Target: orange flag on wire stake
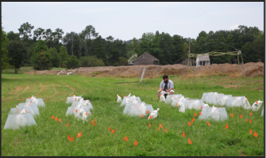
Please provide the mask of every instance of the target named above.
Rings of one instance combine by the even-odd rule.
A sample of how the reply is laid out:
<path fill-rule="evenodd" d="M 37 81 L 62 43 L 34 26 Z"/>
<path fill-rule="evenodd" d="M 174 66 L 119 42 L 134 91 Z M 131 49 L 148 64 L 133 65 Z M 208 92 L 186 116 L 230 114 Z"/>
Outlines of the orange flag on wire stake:
<path fill-rule="evenodd" d="M 231 117 L 233 117 L 233 113 L 231 113 Z"/>
<path fill-rule="evenodd" d="M 149 122 L 149 127 L 151 127 L 151 124 Z"/>
<path fill-rule="evenodd" d="M 70 139 L 70 135 L 68 135 L 68 141 Z"/>
<path fill-rule="evenodd" d="M 242 118 L 242 114 L 241 113 L 240 118 Z"/>
<path fill-rule="evenodd" d="M 147 113 L 149 113 L 149 110 L 147 110 Z"/>
<path fill-rule="evenodd" d="M 188 123 L 189 126 L 191 126 L 190 120 Z"/>
<path fill-rule="evenodd" d="M 165 127 L 165 131 L 168 132 L 166 128 Z"/>
<path fill-rule="evenodd" d="M 81 131 L 79 134 L 78 132 L 77 138 L 81 137 L 82 135 Z"/>
<path fill-rule="evenodd" d="M 250 123 L 252 123 L 251 119 L 250 118 Z"/>
<path fill-rule="evenodd" d="M 160 127 L 158 127 L 157 130 L 160 130 Z"/>
<path fill-rule="evenodd" d="M 52 115 L 51 118 L 52 119 L 55 117 Z"/>
<path fill-rule="evenodd" d="M 225 129 L 229 128 L 228 127 L 228 125 L 226 123 Z"/>
<path fill-rule="evenodd" d="M 136 146 L 138 144 L 136 140 L 135 139 L 134 146 Z"/>
<path fill-rule="evenodd" d="M 252 112 L 250 112 L 250 115 L 252 115 Z"/>
<path fill-rule="evenodd" d="M 252 134 L 252 130 L 250 129 L 249 133 L 250 131 L 250 134 Z"/>
<path fill-rule="evenodd" d="M 67 123 L 67 128 L 69 125 L 69 123 Z"/>
<path fill-rule="evenodd" d="M 256 104 L 258 104 L 258 101 L 256 101 Z"/>
<path fill-rule="evenodd" d="M 56 116 L 55 120 L 58 121 L 58 118 Z"/>
<path fill-rule="evenodd" d="M 257 137 L 258 136 L 256 131 L 255 133 L 254 131 L 254 136 Z"/>
<path fill-rule="evenodd" d="M 73 140 L 73 136 L 71 136 L 71 138 L 70 142 L 74 141 Z"/>
<path fill-rule="evenodd" d="M 246 119 L 244 120 L 248 122 L 248 119 Z"/>
<path fill-rule="evenodd" d="M 191 139 L 190 141 L 190 137 L 188 140 L 188 144 L 192 144 Z"/>
<path fill-rule="evenodd" d="M 128 139 L 126 135 L 124 138 L 125 141 L 128 141 Z"/>
<path fill-rule="evenodd" d="M 93 126 L 95 126 L 95 122 L 93 122 Z"/>
<path fill-rule="evenodd" d="M 60 124 L 61 123 L 61 119 L 59 119 Z"/>
<path fill-rule="evenodd" d="M 113 129 L 111 133 L 115 133 L 115 129 Z"/>
<path fill-rule="evenodd" d="M 208 126 L 210 126 L 210 123 L 207 121 Z"/>
<path fill-rule="evenodd" d="M 79 111 L 77 110 L 76 108 L 75 112 Z"/>
<path fill-rule="evenodd" d="M 202 109 L 204 107 L 201 106 L 200 108 Z"/>
<path fill-rule="evenodd" d="M 192 122 L 196 121 L 194 120 L 196 119 L 192 118 Z"/>
<path fill-rule="evenodd" d="M 194 115 L 196 118 L 197 114 L 196 111 Z"/>
<path fill-rule="evenodd" d="M 141 113 L 141 118 L 143 118 L 143 115 Z"/>
<path fill-rule="evenodd" d="M 151 119 L 153 117 L 150 115 L 149 119 Z"/>
<path fill-rule="evenodd" d="M 111 127 L 109 127 L 108 131 L 111 131 Z"/>
<path fill-rule="evenodd" d="M 162 126 L 160 122 L 159 127 L 162 128 L 164 127 Z"/>
<path fill-rule="evenodd" d="M 179 105 L 178 104 L 177 102 L 175 106 Z"/>
<path fill-rule="evenodd" d="M 202 115 L 201 111 L 199 114 Z"/>
<path fill-rule="evenodd" d="M 183 132 L 182 136 L 183 134 L 183 137 L 185 137 L 185 133 Z"/>

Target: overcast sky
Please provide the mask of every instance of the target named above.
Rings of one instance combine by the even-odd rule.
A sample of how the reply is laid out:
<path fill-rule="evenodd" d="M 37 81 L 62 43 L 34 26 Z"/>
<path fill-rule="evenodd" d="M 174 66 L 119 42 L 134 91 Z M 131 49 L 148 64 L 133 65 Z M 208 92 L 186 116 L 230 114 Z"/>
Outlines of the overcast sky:
<path fill-rule="evenodd" d="M 214 31 L 235 29 L 239 25 L 244 25 L 250 27 L 256 26 L 262 31 L 264 19 L 263 13 L 263 2 L 2 2 L 2 24 L 6 32 L 12 31 L 17 32 L 21 24 L 28 22 L 34 26 L 34 30 L 40 27 L 44 29 L 51 28 L 53 31 L 57 28 L 62 28 L 65 34 L 72 31 L 79 33 L 88 25 L 94 26 L 97 32 L 104 38 L 110 35 L 116 39 L 127 40 L 135 38 L 141 38 L 142 34 L 146 32 L 151 32 L 155 33 L 156 31 L 168 33 L 172 36 L 176 34 L 184 37 L 197 38 L 200 31 Z"/>

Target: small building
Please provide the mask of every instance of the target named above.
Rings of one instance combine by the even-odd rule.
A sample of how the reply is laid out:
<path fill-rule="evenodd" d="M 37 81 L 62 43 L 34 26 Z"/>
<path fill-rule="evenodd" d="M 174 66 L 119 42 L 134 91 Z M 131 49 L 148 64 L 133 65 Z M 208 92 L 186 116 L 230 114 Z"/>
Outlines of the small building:
<path fill-rule="evenodd" d="M 187 58 L 182 61 L 177 64 L 179 64 L 186 65 L 187 67 L 188 63 L 188 58 Z M 194 67 L 195 66 L 195 62 L 194 64 L 192 58 L 190 58 L 189 61 L 189 66 L 192 66 L 192 62 Z"/>
<path fill-rule="evenodd" d="M 147 52 L 145 52 L 145 53 L 141 55 L 136 59 L 133 61 L 133 64 L 136 65 L 159 65 L 159 59 L 156 58 Z"/>
<path fill-rule="evenodd" d="M 202 54 L 204 55 L 198 54 L 196 60 L 196 67 L 208 65 L 210 65 L 210 59 L 208 54 Z"/>

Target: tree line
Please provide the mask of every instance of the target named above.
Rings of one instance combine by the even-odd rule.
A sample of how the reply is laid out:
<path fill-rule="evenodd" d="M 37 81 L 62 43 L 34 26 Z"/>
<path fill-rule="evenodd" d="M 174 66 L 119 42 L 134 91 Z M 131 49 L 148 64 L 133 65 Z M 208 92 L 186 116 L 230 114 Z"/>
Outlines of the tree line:
<path fill-rule="evenodd" d="M 62 29 L 56 28 L 55 30 L 40 28 L 35 29 L 30 23 L 26 22 L 21 25 L 17 33 L 11 31 L 7 33 L 2 29 L 1 43 L 2 57 L 2 61 L 1 68 L 14 67 L 16 72 L 22 66 L 32 66 L 37 70 L 45 70 L 54 67 L 77 68 L 75 67 L 105 66 L 111 66 L 128 65 L 128 61 L 132 61 L 137 57 L 146 52 L 151 54 L 160 60 L 160 64 L 164 65 L 169 64 L 176 64 L 187 58 L 186 54 L 189 50 L 189 44 L 191 52 L 198 54 L 213 51 L 223 52 L 234 51 L 234 48 L 241 50 L 244 56 L 244 62 L 256 62 L 260 61 L 264 62 L 264 32 L 255 27 L 249 27 L 241 25 L 236 30 L 222 30 L 214 32 L 212 31 L 206 32 L 201 30 L 196 39 L 189 38 L 185 38 L 177 34 L 172 36 L 168 33 L 156 31 L 155 33 L 151 32 L 144 33 L 140 39 L 133 38 L 132 40 L 124 41 L 110 36 L 103 38 L 91 24 L 87 26 L 78 33 L 74 32 L 64 33 Z M 211 63 L 234 63 L 237 56 L 221 56 L 219 57 L 211 57 Z M 219 43 L 224 43 L 233 47 L 223 45 Z M 209 43 L 215 43 L 213 44 L 205 45 Z"/>

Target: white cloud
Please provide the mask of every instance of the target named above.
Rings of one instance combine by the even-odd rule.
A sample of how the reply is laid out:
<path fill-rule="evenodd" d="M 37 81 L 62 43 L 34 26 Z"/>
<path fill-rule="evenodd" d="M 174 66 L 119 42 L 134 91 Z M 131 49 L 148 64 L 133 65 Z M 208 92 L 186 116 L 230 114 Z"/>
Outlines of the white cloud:
<path fill-rule="evenodd" d="M 238 28 L 239 25 L 237 24 L 230 26 L 229 30 L 233 30 Z"/>

